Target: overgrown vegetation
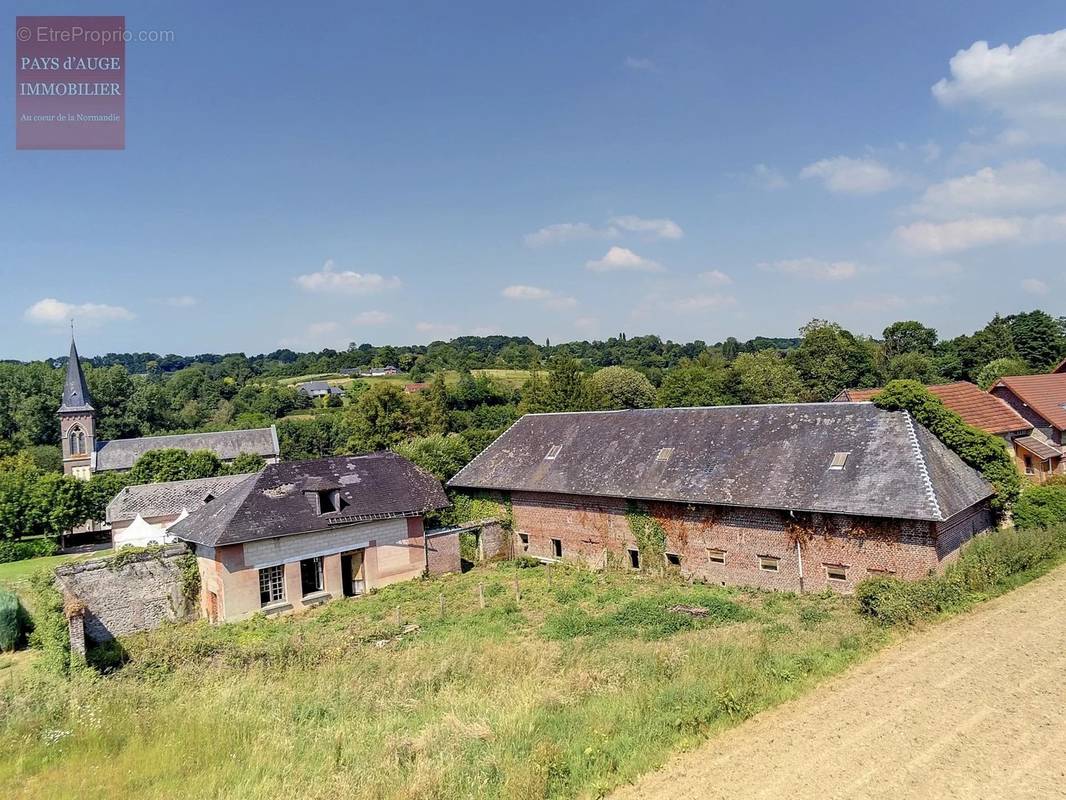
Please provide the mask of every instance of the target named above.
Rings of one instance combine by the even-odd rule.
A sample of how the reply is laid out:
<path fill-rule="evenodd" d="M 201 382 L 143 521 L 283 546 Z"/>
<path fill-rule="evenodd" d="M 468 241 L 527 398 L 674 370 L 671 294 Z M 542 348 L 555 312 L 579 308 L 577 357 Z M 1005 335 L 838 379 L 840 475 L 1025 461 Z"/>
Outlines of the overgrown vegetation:
<path fill-rule="evenodd" d="M 57 551 L 58 547 L 54 539 L 41 538 L 20 541 L 0 540 L 0 563 L 5 563 L 54 555 Z"/>
<path fill-rule="evenodd" d="M 54 570 L 50 567 L 45 567 L 31 575 L 29 581 L 29 598 L 32 609 L 32 631 L 29 636 L 29 643 L 41 652 L 38 662 L 43 672 L 61 675 L 67 673 L 71 665 L 69 629 L 62 596 L 54 584 Z"/>
<path fill-rule="evenodd" d="M 550 586 L 543 565 L 520 569 L 509 563 L 457 575 L 393 585 L 356 600 L 340 600 L 296 617 L 219 626 L 199 622 L 123 639 L 124 652 L 109 676 L 49 677 L 40 673 L 0 693 L 0 793 L 39 796 L 164 798 L 197 795 L 233 798 L 286 797 L 418 798 L 439 797 L 530 798 L 596 796 L 662 763 L 668 754 L 798 694 L 853 662 L 886 639 L 880 627 L 861 618 L 846 598 L 765 593 L 686 584 L 677 580 L 553 565 Z M 669 609 L 676 605 L 706 609 L 706 617 Z"/>
<path fill-rule="evenodd" d="M 1021 478 L 1005 442 L 999 437 L 966 424 L 959 415 L 945 406 L 941 400 L 916 381 L 901 380 L 890 382 L 873 400 L 878 407 L 894 411 L 905 410 L 971 467 L 978 471 L 994 487 L 993 509 L 1002 515 L 1011 509 L 1021 490 Z"/>
<path fill-rule="evenodd" d="M 1066 559 L 1066 524 L 1054 527 L 1023 530 L 1011 528 L 977 537 L 965 546 L 958 559 L 942 573 L 914 581 L 907 581 L 889 577 L 869 579 L 859 584 L 856 594 L 862 613 L 887 625 L 911 624 L 967 608 L 980 601 L 1007 591 L 1042 574 Z"/>
<path fill-rule="evenodd" d="M 15 594 L 0 588 L 0 652 L 6 652 L 14 650 L 22 641 L 27 631 L 28 625 L 28 618 L 18 598 Z"/>
<path fill-rule="evenodd" d="M 1066 478 L 1057 475 L 1044 484 L 1028 486 L 1015 505 L 1013 512 L 1015 524 L 1024 528 L 1049 527 L 1066 522 Z"/>
<path fill-rule="evenodd" d="M 178 562 L 180 587 L 183 599 L 189 609 L 198 609 L 200 600 L 201 579 L 196 557 L 193 553 L 188 553 L 180 557 Z"/>
<path fill-rule="evenodd" d="M 662 572 L 665 561 L 665 553 L 666 533 L 662 524 L 652 516 L 648 514 L 646 508 L 639 503 L 631 502 L 627 505 L 626 518 L 629 529 L 637 543 L 641 561 L 641 569 L 652 569 Z"/>

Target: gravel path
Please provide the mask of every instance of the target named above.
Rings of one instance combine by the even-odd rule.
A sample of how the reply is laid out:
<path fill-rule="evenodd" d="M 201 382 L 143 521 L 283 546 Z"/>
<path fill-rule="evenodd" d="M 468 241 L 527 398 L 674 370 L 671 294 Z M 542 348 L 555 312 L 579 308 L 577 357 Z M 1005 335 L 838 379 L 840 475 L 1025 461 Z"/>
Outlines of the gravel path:
<path fill-rule="evenodd" d="M 1065 566 L 1024 587 L 981 606 L 978 610 L 919 632 L 801 698 L 760 715 L 668 763 L 664 769 L 617 793 L 615 799 L 656 798 L 675 800 L 810 798 L 1066 798 L 1066 570 Z"/>

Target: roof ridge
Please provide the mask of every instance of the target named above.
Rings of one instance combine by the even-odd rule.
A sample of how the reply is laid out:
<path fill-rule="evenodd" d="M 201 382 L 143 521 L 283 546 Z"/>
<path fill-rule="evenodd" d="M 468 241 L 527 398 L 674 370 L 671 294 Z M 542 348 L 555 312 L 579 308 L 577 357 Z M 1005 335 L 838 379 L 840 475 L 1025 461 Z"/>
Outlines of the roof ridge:
<path fill-rule="evenodd" d="M 904 417 L 906 421 L 908 434 L 915 456 L 919 474 L 923 481 L 927 498 L 937 518 L 943 520 L 944 516 L 939 504 L 922 448 L 914 425 L 914 421 L 909 411 L 904 410 Z"/>
<path fill-rule="evenodd" d="M 579 415 L 606 414 L 662 412 L 725 409 L 775 408 L 790 407 L 804 408 L 814 406 L 827 406 L 835 408 L 845 404 L 831 400 L 825 401 L 778 403 L 729 404 L 719 405 L 667 407 L 615 409 L 545 412 L 528 412 L 522 417 L 541 417 L 563 415 Z M 870 400 L 851 404 L 856 405 L 871 404 Z"/>

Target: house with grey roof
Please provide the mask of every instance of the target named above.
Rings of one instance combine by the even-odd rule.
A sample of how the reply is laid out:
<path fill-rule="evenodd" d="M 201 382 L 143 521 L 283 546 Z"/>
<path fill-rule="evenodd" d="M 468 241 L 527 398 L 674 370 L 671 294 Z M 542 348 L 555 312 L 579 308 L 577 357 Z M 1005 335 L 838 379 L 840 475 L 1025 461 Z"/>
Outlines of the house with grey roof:
<path fill-rule="evenodd" d="M 96 436 L 96 411 L 80 362 L 75 343 L 72 337 L 61 403 L 57 413 L 60 419 L 64 473 L 88 480 L 94 472 L 129 471 L 140 456 L 151 450 L 176 448 L 187 451 L 207 450 L 213 452 L 222 462 L 230 462 L 243 453 L 261 456 L 267 463 L 276 463 L 281 456 L 276 427 L 256 429 L 144 437 L 116 440 L 98 440 Z"/>
<path fill-rule="evenodd" d="M 309 398 L 314 399 L 330 396 L 343 396 L 345 391 L 341 388 L 330 384 L 327 381 L 309 381 L 301 383 L 297 385 L 297 392 L 302 395 Z"/>
<path fill-rule="evenodd" d="M 582 560 L 597 567 L 618 564 L 632 569 L 671 568 L 702 580 L 789 590 L 850 589 L 871 574 L 918 578 L 950 561 L 965 541 L 994 525 L 989 503 L 994 489 L 907 413 L 884 411 L 869 403 L 817 403 L 538 414 L 524 416 L 448 482 L 453 487 L 508 496 L 513 509 L 515 548 L 541 558 Z"/>
<path fill-rule="evenodd" d="M 411 462 L 392 452 L 381 453 L 274 464 L 242 479 L 221 496 L 205 504 L 168 528 L 168 533 L 192 547 L 200 570 L 203 614 L 212 621 L 233 621 L 259 613 L 273 615 L 302 610 L 333 598 L 358 595 L 373 588 L 425 574 L 459 570 L 459 548 L 457 531 L 426 532 L 423 517 L 450 504 L 439 481 Z"/>

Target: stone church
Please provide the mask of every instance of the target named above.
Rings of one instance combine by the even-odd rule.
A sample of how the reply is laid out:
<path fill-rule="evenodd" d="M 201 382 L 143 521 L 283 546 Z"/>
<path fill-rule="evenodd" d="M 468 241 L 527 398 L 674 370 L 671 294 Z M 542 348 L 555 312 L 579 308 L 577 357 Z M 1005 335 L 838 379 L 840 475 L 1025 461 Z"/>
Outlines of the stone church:
<path fill-rule="evenodd" d="M 63 465 L 65 474 L 88 480 L 94 473 L 112 471 L 128 471 L 141 455 L 151 450 L 164 449 L 179 449 L 189 451 L 207 450 L 213 452 L 224 462 L 230 462 L 243 453 L 259 455 L 270 465 L 279 461 L 279 444 L 275 426 L 257 429 L 144 437 L 117 440 L 101 441 L 96 438 L 96 412 L 80 363 L 75 343 L 72 337 L 61 403 L 58 412 L 61 428 Z"/>

